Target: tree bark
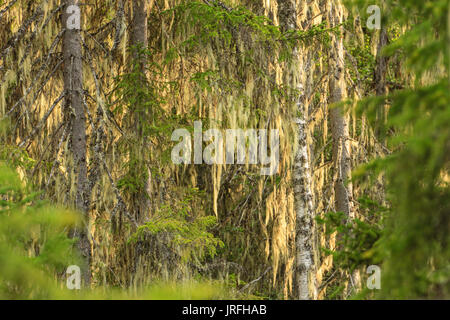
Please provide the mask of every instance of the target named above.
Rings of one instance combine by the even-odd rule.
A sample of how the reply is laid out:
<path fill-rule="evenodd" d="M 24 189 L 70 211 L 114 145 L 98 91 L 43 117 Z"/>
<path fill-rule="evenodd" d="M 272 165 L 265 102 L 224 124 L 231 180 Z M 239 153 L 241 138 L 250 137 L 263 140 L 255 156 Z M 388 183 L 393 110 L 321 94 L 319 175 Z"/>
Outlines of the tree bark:
<path fill-rule="evenodd" d="M 345 212 L 348 216 L 352 216 L 352 185 L 349 181 L 351 170 L 350 145 L 349 134 L 348 117 L 341 108 L 333 107 L 330 111 L 331 130 L 333 139 L 333 158 L 337 172 L 335 184 L 334 188 L 335 192 L 335 201 L 336 211 Z M 331 34 L 332 40 L 329 59 L 330 66 L 329 93 L 330 91 L 329 104 L 334 104 L 343 101 L 347 96 L 346 90 L 347 90 L 344 76 L 345 72 L 343 35 Z M 340 24 L 344 21 L 344 10 L 340 1 L 328 2 L 328 10 L 330 26 L 334 27 Z M 343 28 L 341 28 L 340 32 L 343 32 Z"/>
<path fill-rule="evenodd" d="M 83 102 L 83 83 L 81 39 L 80 30 L 68 28 L 68 19 L 72 14 L 66 12 L 69 6 L 78 4 L 77 0 L 63 0 L 64 7 L 62 17 L 62 26 L 65 30 L 63 38 L 63 54 L 64 62 L 63 73 L 65 97 L 64 108 L 65 116 L 71 127 L 71 141 L 70 145 L 74 163 L 74 171 L 76 182 L 76 192 L 75 207 L 85 215 L 86 222 L 88 221 L 89 193 L 89 187 L 87 175 L 86 117 Z M 90 242 L 88 238 L 88 230 L 87 227 L 75 232 L 75 236 L 80 238 L 78 245 L 80 250 L 86 261 L 83 272 L 83 277 L 86 285 L 90 285 L 90 261 L 91 253 Z"/>
<path fill-rule="evenodd" d="M 374 76 L 374 80 L 376 92 L 376 96 L 383 96 L 387 94 L 386 78 L 386 74 L 388 59 L 384 56 L 381 53 L 383 49 L 388 43 L 388 38 L 386 28 L 381 28 L 379 35 L 379 39 L 377 47 L 376 60 L 376 67 Z M 377 111 L 377 121 L 375 133 L 380 142 L 384 142 L 384 132 L 382 132 L 382 128 L 384 128 L 387 120 L 386 110 L 386 106 L 382 105 Z"/>
<path fill-rule="evenodd" d="M 148 0 L 132 0 L 132 11 L 131 32 L 130 39 L 131 45 L 135 46 L 140 45 L 144 48 L 147 48 L 148 44 L 148 34 L 147 30 L 148 22 Z M 146 63 L 143 61 L 140 62 L 144 65 Z"/>
<path fill-rule="evenodd" d="M 311 67 L 312 56 L 308 49 L 297 46 L 293 48 L 294 69 L 289 69 L 287 76 L 287 82 L 293 87 L 298 89 L 300 93 L 297 103 L 297 107 L 299 116 L 296 120 L 298 127 L 298 149 L 295 156 L 294 171 L 293 177 L 296 219 L 296 248 L 295 271 L 295 293 L 297 298 L 301 300 L 317 299 L 317 289 L 315 273 L 314 252 L 314 211 L 313 194 L 311 188 L 311 171 L 307 137 L 308 133 L 307 118 L 308 120 L 308 107 L 305 100 L 310 82 L 305 74 L 312 72 Z M 278 0 L 280 28 L 284 31 L 297 30 L 297 6 L 295 0 Z M 302 18 L 306 18 L 305 12 Z"/>
<path fill-rule="evenodd" d="M 147 172 L 148 178 L 146 182 L 137 206 L 138 213 L 137 211 L 136 217 L 138 221 L 143 218 L 146 218 L 150 207 L 151 170 L 147 167 L 145 154 L 148 152 L 147 138 L 142 127 L 146 125 L 148 110 L 144 110 L 140 109 L 134 113 L 135 121 L 135 125 L 138 131 L 139 137 L 141 141 L 138 147 L 139 158 L 144 164 L 145 169 Z M 147 29 L 148 25 L 148 18 L 149 0 L 132 0 L 132 10 L 130 44 L 140 50 L 148 48 L 148 33 Z M 142 83 L 146 83 L 146 56 L 139 56 L 139 52 L 138 50 L 134 52 L 133 58 L 138 60 L 140 70 L 142 74 Z"/>
<path fill-rule="evenodd" d="M 336 171 L 334 184 L 335 206 L 336 211 L 345 213 L 347 221 L 355 218 L 355 214 L 353 206 L 353 187 L 351 181 L 351 148 L 349 136 L 349 122 L 348 115 L 342 108 L 336 107 L 332 107 L 329 112 L 330 114 L 331 130 L 333 141 L 333 157 L 334 167 Z M 329 98 L 329 104 L 333 104 L 341 102 L 347 98 L 347 89 L 345 80 L 344 39 L 343 33 L 344 29 L 341 25 L 339 35 L 333 33 L 329 58 L 330 67 L 329 84 L 330 97 Z M 346 18 L 344 8 L 341 1 L 329 1 L 327 5 L 328 18 L 331 27 L 335 27 L 343 23 Z M 359 287 L 360 283 L 359 271 L 355 271 L 351 276 L 351 281 L 354 287 Z"/>

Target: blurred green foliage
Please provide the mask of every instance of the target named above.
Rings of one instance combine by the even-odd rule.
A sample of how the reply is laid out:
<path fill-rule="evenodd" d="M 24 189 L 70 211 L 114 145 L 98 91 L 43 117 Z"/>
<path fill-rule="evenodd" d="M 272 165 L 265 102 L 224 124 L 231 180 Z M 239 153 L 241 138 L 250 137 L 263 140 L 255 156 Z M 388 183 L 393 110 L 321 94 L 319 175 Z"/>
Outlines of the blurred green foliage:
<path fill-rule="evenodd" d="M 42 299 L 54 297 L 60 289 L 55 275 L 64 273 L 67 266 L 80 263 L 77 253 L 73 249 L 74 239 L 68 239 L 67 230 L 79 222 L 79 216 L 75 213 L 68 210 L 49 205 L 44 201 L 39 200 L 39 193 L 33 192 L 20 180 L 18 174 L 4 162 L 0 162 L 0 295 L 0 299 Z"/>
<path fill-rule="evenodd" d="M 385 219 L 381 219 L 372 229 L 378 231 L 382 227 L 380 235 L 367 252 L 370 263 L 380 264 L 382 277 L 381 289 L 374 297 L 394 299 L 445 298 L 450 297 L 450 213 L 449 165 L 450 155 L 450 112 L 449 57 L 448 47 L 450 38 L 448 24 L 449 1 L 445 0 L 429 1 L 399 0 L 388 0 L 378 4 L 382 9 L 382 25 L 386 28 L 395 26 L 405 28 L 406 32 L 395 36 L 383 51 L 384 55 L 393 58 L 395 53 L 400 53 L 405 67 L 403 77 L 413 79 L 412 85 L 404 89 L 393 91 L 385 96 L 370 97 L 358 102 L 357 111 L 361 114 L 365 114 L 375 127 L 380 119 L 376 117 L 378 110 L 387 108 L 387 122 L 383 123 L 386 145 L 391 151 L 386 157 L 378 158 L 354 172 L 354 178 L 373 182 L 381 175 L 386 181 L 386 199 L 389 203 Z M 351 241 L 358 241 L 367 230 L 356 220 L 355 225 L 349 229 L 346 222 L 340 227 L 354 235 Z M 352 8 L 364 13 L 364 9 L 376 1 L 352 1 Z M 350 242 L 345 245 L 343 251 L 355 249 Z"/>

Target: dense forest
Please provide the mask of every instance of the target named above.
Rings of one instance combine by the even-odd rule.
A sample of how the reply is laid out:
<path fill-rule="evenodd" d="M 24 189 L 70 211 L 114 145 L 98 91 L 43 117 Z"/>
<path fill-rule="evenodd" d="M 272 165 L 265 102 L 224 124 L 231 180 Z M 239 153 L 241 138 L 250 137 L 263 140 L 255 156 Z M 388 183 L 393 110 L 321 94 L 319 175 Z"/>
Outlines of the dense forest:
<path fill-rule="evenodd" d="M 450 299 L 450 88 L 449 83 L 450 13 L 449 0 L 89 0 L 0 0 L 0 299 L 338 299 Z"/>

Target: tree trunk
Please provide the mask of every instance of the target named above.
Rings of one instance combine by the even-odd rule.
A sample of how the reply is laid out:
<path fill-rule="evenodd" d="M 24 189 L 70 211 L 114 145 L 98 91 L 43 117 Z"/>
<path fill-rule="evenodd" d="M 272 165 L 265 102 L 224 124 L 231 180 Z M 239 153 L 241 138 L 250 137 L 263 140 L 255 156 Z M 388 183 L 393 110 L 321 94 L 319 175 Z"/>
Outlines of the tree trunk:
<path fill-rule="evenodd" d="M 76 198 L 75 203 L 76 209 L 82 212 L 85 215 L 86 225 L 88 220 L 89 194 L 89 187 L 87 175 L 87 157 L 86 152 L 87 148 L 86 137 L 86 119 L 83 101 L 83 84 L 82 61 L 81 34 L 79 29 L 73 29 L 68 19 L 73 17 L 73 13 L 68 13 L 67 10 L 70 5 L 77 5 L 79 1 L 73 0 L 64 0 L 64 10 L 62 16 L 62 26 L 65 30 L 63 40 L 63 51 L 64 65 L 63 72 L 65 99 L 64 106 L 65 115 L 71 126 L 71 151 L 73 155 L 74 167 L 74 171 L 76 182 Z M 83 277 L 86 285 L 90 284 L 90 263 L 91 251 L 87 227 L 74 233 L 80 238 L 79 245 L 80 250 L 86 261 L 83 272 Z"/>
<path fill-rule="evenodd" d="M 144 167 L 147 172 L 148 178 L 145 183 L 144 189 L 141 194 L 138 200 L 136 218 L 139 222 L 143 217 L 145 219 L 149 210 L 150 204 L 151 171 L 150 170 L 145 163 L 146 159 L 145 155 L 149 152 L 147 142 L 143 127 L 147 124 L 147 118 L 148 110 L 143 110 L 140 107 L 133 116 L 135 118 L 134 122 L 137 129 L 140 141 L 138 148 L 138 156 Z M 132 10 L 130 44 L 140 50 L 148 48 L 148 34 L 147 30 L 148 22 L 148 18 L 149 0 L 132 0 Z M 138 59 L 139 65 L 142 75 L 142 83 L 146 83 L 146 56 L 139 56 L 139 51 L 135 51 L 132 59 Z"/>
<path fill-rule="evenodd" d="M 335 200 L 335 210 L 346 214 L 347 220 L 352 220 L 355 216 L 353 208 L 353 187 L 351 181 L 351 148 L 349 136 L 349 121 L 348 116 L 343 108 L 331 107 L 330 112 L 331 129 L 333 140 L 333 157 L 334 167 L 336 171 L 335 176 L 334 188 Z M 329 85 L 330 96 L 329 101 L 330 104 L 338 103 L 347 98 L 347 89 L 345 80 L 344 39 L 343 33 L 344 29 L 340 26 L 340 35 L 331 34 L 332 40 L 329 59 L 330 66 Z M 341 1 L 329 1 L 327 5 L 328 18 L 330 23 L 330 27 L 335 27 L 344 22 L 345 18 L 345 12 Z M 360 280 L 358 270 L 351 275 L 351 282 L 354 287 L 359 287 Z"/>
<path fill-rule="evenodd" d="M 386 74 L 388 59 L 381 54 L 384 47 L 388 44 L 388 40 L 386 28 L 381 28 L 379 35 L 379 39 L 377 47 L 376 60 L 376 67 L 375 71 L 374 80 L 376 88 L 376 96 L 383 96 L 387 94 L 386 78 Z M 385 132 L 382 132 L 382 128 L 385 128 L 386 120 L 387 122 L 386 106 L 382 105 L 377 111 L 377 121 L 375 133 L 380 142 L 384 141 Z"/>
<path fill-rule="evenodd" d="M 314 253 L 314 213 L 313 194 L 311 190 L 311 176 L 310 159 L 307 140 L 308 130 L 307 122 L 308 114 L 308 106 L 305 102 L 305 98 L 307 94 L 307 88 L 310 83 L 306 74 L 311 71 L 311 60 L 312 56 L 307 48 L 294 47 L 293 52 L 294 68 L 289 70 L 287 76 L 287 83 L 301 92 L 297 102 L 297 105 L 299 117 L 296 121 L 298 128 L 298 149 L 295 156 L 294 173 L 293 177 L 296 219 L 296 244 L 295 277 L 295 293 L 297 298 L 301 300 L 313 299 L 317 298 L 317 290 L 315 274 Z M 297 30 L 297 8 L 295 0 L 278 0 L 280 26 L 283 31 L 293 30 Z M 302 18 L 306 18 L 305 12 Z"/>
<path fill-rule="evenodd" d="M 348 216 L 352 215 L 351 201 L 352 199 L 352 187 L 351 183 L 347 183 L 350 177 L 351 171 L 350 145 L 349 136 L 348 117 L 342 109 L 334 107 L 330 110 L 331 129 L 333 140 L 333 158 L 337 172 L 335 184 L 335 201 L 336 211 L 345 212 Z M 347 97 L 345 80 L 344 75 L 345 73 L 343 35 L 331 34 L 332 40 L 329 59 L 330 67 L 329 89 L 330 93 L 329 102 L 331 104 L 338 103 L 342 101 Z M 333 1 L 328 3 L 330 27 L 334 27 L 343 22 L 344 18 L 344 10 L 340 2 Z"/>
<path fill-rule="evenodd" d="M 130 41 L 132 46 L 137 46 L 139 45 L 146 49 L 148 45 L 148 36 L 147 32 L 148 18 L 147 14 L 148 12 L 148 0 L 132 0 L 132 13 L 131 30 Z M 141 61 L 143 69 L 146 61 Z"/>

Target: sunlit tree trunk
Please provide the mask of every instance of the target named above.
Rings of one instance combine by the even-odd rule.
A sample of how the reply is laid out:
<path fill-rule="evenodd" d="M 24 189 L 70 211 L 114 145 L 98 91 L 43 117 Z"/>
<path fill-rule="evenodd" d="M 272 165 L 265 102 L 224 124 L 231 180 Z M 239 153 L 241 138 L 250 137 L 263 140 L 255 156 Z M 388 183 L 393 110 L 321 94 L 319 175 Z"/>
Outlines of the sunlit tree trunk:
<path fill-rule="evenodd" d="M 288 69 L 287 80 L 290 85 L 299 90 L 300 95 L 297 102 L 297 108 L 299 116 L 296 120 L 298 127 L 298 149 L 295 156 L 294 173 L 293 177 L 296 219 L 296 243 L 295 276 L 295 291 L 296 298 L 303 300 L 313 299 L 317 297 L 317 292 L 315 275 L 314 252 L 314 211 L 313 194 L 311 188 L 311 171 L 307 137 L 308 133 L 307 119 L 308 117 L 308 106 L 305 102 L 306 91 L 309 84 L 306 73 L 311 71 L 311 54 L 308 49 L 297 45 L 293 50 L 293 64 L 294 68 Z M 278 3 L 280 26 L 284 31 L 297 30 L 297 9 L 296 0 L 279 0 Z"/>
<path fill-rule="evenodd" d="M 334 191 L 335 197 L 335 210 L 346 214 L 347 220 L 353 219 L 355 216 L 353 205 L 353 187 L 351 181 L 351 148 L 349 134 L 349 120 L 347 112 L 341 108 L 333 106 L 329 111 L 330 115 L 331 129 L 333 141 L 333 159 L 335 171 Z M 329 56 L 330 71 L 329 80 L 329 104 L 335 104 L 344 101 L 347 97 L 347 90 L 345 78 L 345 60 L 344 38 L 343 34 L 344 30 L 342 26 L 338 28 L 341 34 L 331 33 L 331 46 Z M 327 5 L 328 18 L 331 27 L 337 27 L 344 22 L 346 13 L 341 1 L 329 1 Z M 359 287 L 359 273 L 356 271 L 351 277 L 352 286 Z"/>
<path fill-rule="evenodd" d="M 349 136 L 348 117 L 342 109 L 343 108 L 331 107 L 330 112 L 331 128 L 333 140 L 333 158 L 337 172 L 335 184 L 335 206 L 337 211 L 345 212 L 350 216 L 352 213 L 351 203 L 352 197 L 352 185 L 347 181 L 350 177 L 351 165 Z M 343 101 L 347 96 L 346 91 L 344 57 L 343 35 L 331 34 L 332 39 L 329 57 L 330 69 L 329 88 L 330 94 L 329 101 L 330 105 L 336 103 Z M 333 27 L 338 25 L 344 21 L 344 13 L 343 8 L 340 2 L 333 1 L 328 3 L 328 12 L 330 24 Z"/>

